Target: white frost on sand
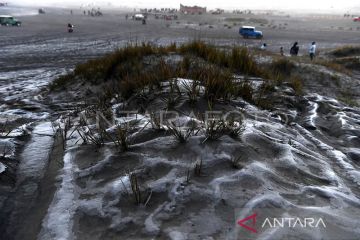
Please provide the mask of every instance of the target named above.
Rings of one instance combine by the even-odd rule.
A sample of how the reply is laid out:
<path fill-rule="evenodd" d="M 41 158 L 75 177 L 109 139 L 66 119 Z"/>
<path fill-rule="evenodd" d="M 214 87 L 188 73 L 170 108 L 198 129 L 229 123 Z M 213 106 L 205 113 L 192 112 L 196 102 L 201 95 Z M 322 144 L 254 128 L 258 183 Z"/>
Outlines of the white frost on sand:
<path fill-rule="evenodd" d="M 109 183 L 107 187 L 105 187 L 106 190 L 110 192 L 114 195 L 119 194 L 123 192 L 127 193 L 131 191 L 130 179 L 128 175 L 124 176 L 122 176 L 113 181 L 114 182 Z"/>
<path fill-rule="evenodd" d="M 10 138 L 6 138 L 2 139 L 0 137 L 0 156 L 2 156 L 8 158 L 14 158 L 15 156 L 15 143 L 14 139 Z"/>
<path fill-rule="evenodd" d="M 68 150 L 64 157 L 64 164 L 62 176 L 62 182 L 60 187 L 57 191 L 49 208 L 46 216 L 43 221 L 42 225 L 42 229 L 40 233 L 38 238 L 41 240 L 46 240 L 50 239 L 55 240 L 69 240 L 74 239 L 74 235 L 72 231 L 73 223 L 73 216 L 77 207 L 77 193 L 78 191 L 74 182 L 74 167 L 73 163 L 74 155 L 72 150 Z"/>
<path fill-rule="evenodd" d="M 108 164 L 111 162 L 111 153 L 107 148 L 104 154 L 105 154 L 106 157 L 105 160 L 101 161 L 90 167 L 80 171 L 79 169 L 77 172 L 79 177 L 85 177 L 95 173 L 101 170 Z"/>
<path fill-rule="evenodd" d="M 41 178 L 45 172 L 48 161 L 49 154 L 52 148 L 54 140 L 53 139 L 54 132 L 52 126 L 50 122 L 45 122 L 36 126 L 33 131 L 31 141 L 29 145 L 25 148 L 21 156 L 21 161 L 18 172 L 19 182 L 26 178 L 31 177 Z"/>
<path fill-rule="evenodd" d="M 154 217 L 161 212 L 167 203 L 168 202 L 166 202 L 161 205 L 152 213 L 146 218 L 145 223 L 145 231 L 150 234 L 154 234 L 155 235 L 159 233 L 160 229 L 160 228 L 159 224 L 155 223 Z"/>
<path fill-rule="evenodd" d="M 0 164 L 0 173 L 4 172 L 6 170 L 6 166 L 1 163 Z"/>
<path fill-rule="evenodd" d="M 177 231 L 172 231 L 168 233 L 169 238 L 172 240 L 184 240 L 188 239 L 187 236 L 187 235 L 188 234 Z"/>

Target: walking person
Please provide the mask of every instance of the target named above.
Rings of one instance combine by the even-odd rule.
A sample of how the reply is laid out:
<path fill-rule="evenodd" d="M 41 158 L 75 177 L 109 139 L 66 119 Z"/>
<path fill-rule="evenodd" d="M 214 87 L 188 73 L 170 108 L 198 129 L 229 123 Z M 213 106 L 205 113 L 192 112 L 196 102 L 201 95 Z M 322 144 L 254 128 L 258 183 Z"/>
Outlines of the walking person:
<path fill-rule="evenodd" d="M 290 55 L 293 56 L 297 56 L 299 51 L 298 41 L 297 43 L 296 41 L 291 48 L 290 51 Z"/>
<path fill-rule="evenodd" d="M 310 45 L 309 52 L 310 60 L 312 61 L 314 59 L 316 52 L 316 42 L 312 42 L 311 47 Z"/>

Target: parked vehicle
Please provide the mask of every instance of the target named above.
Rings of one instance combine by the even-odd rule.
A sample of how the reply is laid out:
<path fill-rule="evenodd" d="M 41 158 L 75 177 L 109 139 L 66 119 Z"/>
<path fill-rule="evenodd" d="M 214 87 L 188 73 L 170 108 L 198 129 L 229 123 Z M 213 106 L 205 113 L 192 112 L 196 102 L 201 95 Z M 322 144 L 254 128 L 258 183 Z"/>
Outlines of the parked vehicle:
<path fill-rule="evenodd" d="M 356 22 L 360 22 L 360 17 L 356 17 L 352 19 L 354 20 L 352 21 Z"/>
<path fill-rule="evenodd" d="M 133 17 L 134 21 L 135 20 L 141 21 L 145 19 L 145 16 L 142 14 L 135 14 Z"/>
<path fill-rule="evenodd" d="M 21 21 L 20 21 L 9 15 L 0 15 L 0 25 L 7 26 L 21 26 Z"/>
<path fill-rule="evenodd" d="M 256 27 L 248 26 L 244 26 L 239 29 L 239 34 L 245 38 L 255 38 L 259 39 L 263 38 L 263 33 L 260 31 L 258 31 L 254 28 Z"/>

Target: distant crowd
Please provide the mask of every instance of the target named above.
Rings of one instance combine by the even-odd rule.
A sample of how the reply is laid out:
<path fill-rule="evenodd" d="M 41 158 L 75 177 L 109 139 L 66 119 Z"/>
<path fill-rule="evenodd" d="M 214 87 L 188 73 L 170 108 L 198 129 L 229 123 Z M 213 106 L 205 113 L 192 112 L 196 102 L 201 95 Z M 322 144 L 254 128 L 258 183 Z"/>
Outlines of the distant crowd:
<path fill-rule="evenodd" d="M 98 16 L 102 16 L 103 15 L 101 11 L 100 12 L 100 8 L 96 9 L 94 8 L 90 10 L 85 11 L 87 10 L 83 10 L 83 15 L 86 15 L 94 17 Z"/>

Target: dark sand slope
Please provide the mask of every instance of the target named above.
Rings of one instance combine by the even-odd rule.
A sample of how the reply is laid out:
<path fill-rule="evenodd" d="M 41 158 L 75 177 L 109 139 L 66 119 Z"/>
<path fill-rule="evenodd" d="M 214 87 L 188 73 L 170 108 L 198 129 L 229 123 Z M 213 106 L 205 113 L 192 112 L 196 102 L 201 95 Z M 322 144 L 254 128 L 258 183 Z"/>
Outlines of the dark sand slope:
<path fill-rule="evenodd" d="M 294 231 L 286 229 L 279 229 L 275 232 L 262 232 L 259 237 L 267 236 L 273 239 L 287 239 L 291 236 L 296 239 L 330 239 L 356 239 L 358 234 L 357 222 L 352 221 L 359 213 L 359 167 L 358 163 L 359 151 L 359 110 L 344 106 L 334 99 L 314 94 L 307 95 L 299 101 L 290 89 L 278 89 L 288 94 L 278 96 L 281 102 L 285 101 L 295 108 L 285 107 L 282 102 L 275 113 L 264 111 L 241 101 L 232 102 L 232 107 L 220 104 L 216 106 L 216 110 L 236 110 L 240 108 L 246 112 L 245 131 L 240 138 L 234 139 L 225 135 L 216 141 L 204 141 L 206 134 L 202 131 L 196 136 L 190 138 L 187 143 L 181 144 L 172 136 L 148 126 L 144 129 L 145 124 L 151 120 L 148 116 L 140 115 L 124 118 L 119 115 L 114 115 L 119 122 L 139 120 L 132 135 L 136 138 L 128 152 L 119 153 L 119 148 L 110 144 L 94 150 L 91 146 L 77 146 L 77 154 L 72 158 L 71 166 L 78 170 L 62 177 L 69 183 L 68 178 L 75 179 L 68 188 L 77 190 L 75 195 L 71 195 L 72 202 L 64 201 L 49 209 L 49 217 L 45 219 L 42 240 L 52 235 L 56 238 L 67 237 L 75 237 L 83 239 L 147 239 L 154 237 L 161 239 L 202 239 L 210 237 L 214 239 L 236 239 L 237 234 L 243 236 L 246 232 L 234 224 L 235 216 L 244 217 L 253 212 L 280 211 L 291 208 L 300 216 L 315 216 L 325 218 L 328 229 L 319 229 L 316 234 L 312 231 Z M 129 172 L 136 175 L 140 186 L 142 201 L 146 202 L 146 206 L 135 206 L 133 197 Z M 58 209 L 70 209 L 65 213 L 66 221 L 61 224 L 50 224 L 59 216 L 64 216 Z M 177 109 L 185 113 L 189 110 L 185 99 L 177 104 Z M 163 107 L 155 99 L 148 103 L 152 110 Z M 287 126 L 279 119 L 286 115 L 294 120 Z M 188 114 L 182 116 L 182 122 L 190 121 Z M 113 105 L 114 112 L 120 109 L 122 105 Z M 201 162 L 200 174 L 194 169 Z M 66 200 L 69 193 L 60 189 Z M 67 224 L 69 220 L 73 223 L 71 229 Z M 298 113 L 299 107 L 305 109 Z M 72 207 L 75 201 L 76 210 Z M 339 214 L 345 217 L 339 219 Z"/>

